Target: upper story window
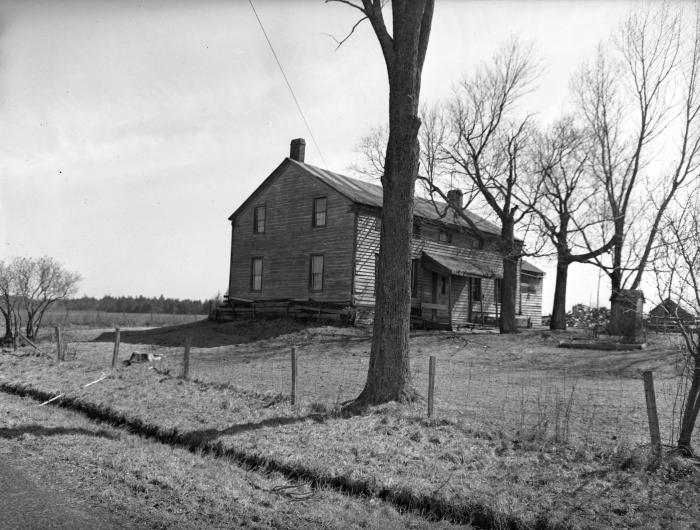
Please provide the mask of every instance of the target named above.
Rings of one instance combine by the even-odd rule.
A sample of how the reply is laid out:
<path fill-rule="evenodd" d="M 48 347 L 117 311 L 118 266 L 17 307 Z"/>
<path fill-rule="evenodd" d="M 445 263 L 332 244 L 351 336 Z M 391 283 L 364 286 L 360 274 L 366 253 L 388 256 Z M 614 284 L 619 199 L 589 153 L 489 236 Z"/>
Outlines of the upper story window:
<path fill-rule="evenodd" d="M 251 262 L 250 291 L 261 291 L 262 289 L 263 257 L 253 257 L 251 260 Z"/>
<path fill-rule="evenodd" d="M 266 211 L 266 205 L 260 205 L 255 207 L 254 212 L 254 225 L 253 229 L 254 233 L 265 233 Z"/>
<path fill-rule="evenodd" d="M 420 238 L 421 236 L 421 225 L 417 223 L 414 223 L 413 226 L 413 232 L 412 234 L 414 238 Z"/>
<path fill-rule="evenodd" d="M 447 243 L 451 243 L 452 241 L 452 234 L 449 232 L 445 230 L 440 230 L 438 234 L 438 241 L 440 242 Z"/>
<path fill-rule="evenodd" d="M 313 212 L 312 227 L 319 227 L 326 226 L 327 216 L 327 201 L 326 197 L 321 197 L 313 199 Z"/>
<path fill-rule="evenodd" d="M 323 291 L 324 255 L 311 255 L 310 260 L 310 266 L 309 287 L 311 291 Z"/>

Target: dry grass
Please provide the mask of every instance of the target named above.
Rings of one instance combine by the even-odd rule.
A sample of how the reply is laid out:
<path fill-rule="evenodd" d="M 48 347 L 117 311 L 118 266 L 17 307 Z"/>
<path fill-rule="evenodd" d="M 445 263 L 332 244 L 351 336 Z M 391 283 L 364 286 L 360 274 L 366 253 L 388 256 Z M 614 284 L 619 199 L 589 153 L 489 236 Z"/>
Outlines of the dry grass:
<path fill-rule="evenodd" d="M 105 527 L 141 528 L 236 528 L 248 526 L 258 528 L 403 528 L 452 527 L 445 522 L 431 524 L 415 515 L 399 513 L 388 504 L 380 501 L 349 497 L 327 489 L 312 490 L 304 484 L 290 483 L 283 476 L 273 473 L 263 475 L 245 470 L 222 459 L 162 445 L 108 426 L 96 424 L 75 413 L 54 408 L 38 407 L 35 401 L 6 395 L 1 395 L 3 415 L 0 421 L 0 452 L 40 484 L 49 484 L 65 496 L 81 500 L 82 506 L 104 522 Z"/>
<path fill-rule="evenodd" d="M 411 407 L 381 406 L 365 416 L 343 419 L 321 414 L 337 399 L 340 384 L 350 387 L 352 370 L 338 368 L 353 359 L 363 359 L 370 346 L 365 335 L 353 329 L 318 328 L 277 336 L 271 325 L 266 338 L 252 343 L 231 334 L 228 345 L 193 350 L 193 383 L 178 379 L 182 351 L 145 343 L 127 347 L 167 353 L 168 357 L 161 374 L 144 366 L 121 368 L 104 381 L 85 389 L 80 386 L 98 377 L 112 359 L 110 343 L 75 343 L 76 359 L 59 365 L 36 357 L 2 356 L 0 368 L 5 383 L 24 383 L 51 393 L 66 392 L 69 397 L 105 408 L 165 431 L 178 433 L 179 441 L 228 449 L 313 476 L 338 479 L 336 483 L 364 485 L 360 490 L 391 498 L 401 505 L 439 506 L 460 521 L 476 515 L 492 526 L 515 524 L 582 528 L 618 526 L 692 528 L 700 518 L 700 508 L 695 500 L 700 489 L 700 474 L 695 467 L 669 455 L 657 472 L 646 472 L 647 448 L 636 448 L 625 439 L 570 445 L 552 442 L 552 434 L 534 429 L 504 430 L 472 413 L 451 416 L 441 400 L 441 419 L 426 420 L 422 402 Z M 462 397 L 464 404 L 470 404 L 489 388 L 477 386 L 478 376 L 463 380 L 458 369 L 460 362 L 475 374 L 497 372 L 502 381 L 533 370 L 602 383 L 630 385 L 630 396 L 643 403 L 641 384 L 635 377 L 639 369 L 652 367 L 660 374 L 673 374 L 672 350 L 661 341 L 642 352 L 579 352 L 557 349 L 551 339 L 534 333 L 513 337 L 440 334 L 415 334 L 412 343 L 414 363 L 427 365 L 427 355 L 438 354 L 438 372 L 451 361 L 453 386 L 467 379 L 472 393 Z M 330 400 L 310 397 L 301 405 L 293 407 L 286 401 L 289 345 L 296 344 L 310 374 L 319 373 L 317 367 L 328 366 L 318 397 L 329 391 Z M 555 396 L 560 417 L 566 417 L 567 392 Z M 277 386 L 270 386 L 265 376 L 278 363 Z M 502 396 L 515 387 L 505 385 L 497 388 Z"/>
<path fill-rule="evenodd" d="M 42 321 L 44 326 L 77 326 L 93 328 L 100 327 L 132 327 L 178 325 L 204 320 L 207 315 L 152 313 L 123 313 L 88 310 L 63 310 L 51 309 L 46 312 Z"/>
<path fill-rule="evenodd" d="M 654 370 L 663 440 L 669 444 L 674 440 L 679 404 L 676 392 L 678 355 L 673 336 L 653 335 L 648 349 L 625 352 L 560 349 L 558 334 L 528 332 L 513 336 L 434 332 L 412 334 L 411 364 L 416 387 L 423 396 L 427 394 L 428 356 L 437 356 L 436 410 L 437 416 L 515 435 L 534 433 L 573 443 L 617 444 L 621 441 L 634 445 L 647 441 L 646 413 L 640 376 L 642 370 Z M 186 334 L 192 337 L 191 377 L 200 382 L 288 396 L 291 388 L 290 347 L 297 346 L 298 370 L 297 397 L 306 404 L 316 403 L 331 408 L 359 394 L 366 376 L 371 341 L 366 331 L 352 328 L 323 327 L 307 328 L 301 321 L 264 321 L 218 323 L 208 322 L 141 330 L 124 330 L 121 334 L 123 358 L 135 350 L 160 354 L 167 358 L 160 367 L 171 375 L 178 375 L 182 369 L 183 345 Z M 74 342 L 72 347 L 78 359 L 90 366 L 103 367 L 110 364 L 112 345 L 101 343 L 115 340 L 112 331 L 93 334 L 98 343 Z M 87 332 L 68 334 L 70 340 L 86 340 Z"/>

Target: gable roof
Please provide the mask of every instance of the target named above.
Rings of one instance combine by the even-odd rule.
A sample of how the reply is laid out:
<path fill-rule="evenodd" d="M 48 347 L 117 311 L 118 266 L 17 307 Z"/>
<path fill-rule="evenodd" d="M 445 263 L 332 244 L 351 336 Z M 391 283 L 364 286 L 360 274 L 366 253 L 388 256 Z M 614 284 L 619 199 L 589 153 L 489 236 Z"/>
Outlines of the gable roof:
<path fill-rule="evenodd" d="M 297 167 L 321 180 L 354 203 L 377 208 L 382 208 L 383 190 L 381 186 L 349 177 L 304 163 L 289 159 Z M 455 215 L 451 221 L 444 214 L 440 216 L 440 211 L 444 212 L 447 208 L 447 204 L 436 201 L 434 202 L 421 197 L 415 197 L 414 206 L 414 216 L 447 224 L 470 228 L 469 222 Z M 498 226 L 475 214 L 465 210 L 466 214 L 481 232 L 492 235 L 500 235 L 501 230 Z"/>
<path fill-rule="evenodd" d="M 695 317 L 693 314 L 669 298 L 667 298 L 655 307 L 649 312 L 649 316 L 659 316 L 661 317 L 676 316 L 681 319 L 694 319 Z"/>
<path fill-rule="evenodd" d="M 257 194 L 280 170 L 291 165 L 305 174 L 321 181 L 342 195 L 355 204 L 376 208 L 382 208 L 383 191 L 381 186 L 349 177 L 289 158 L 286 158 L 241 206 L 228 218 L 232 220 L 240 210 L 249 203 L 253 196 Z M 435 202 L 416 196 L 414 204 L 414 216 L 432 221 L 469 228 L 469 223 L 458 216 L 451 219 L 444 215 L 441 216 L 439 211 L 445 211 L 447 207 L 446 203 Z M 500 235 L 500 227 L 469 211 L 464 212 L 483 233 L 491 235 Z"/>
<path fill-rule="evenodd" d="M 539 275 L 544 276 L 546 273 L 542 270 L 533 264 L 523 259 L 521 263 L 521 272 L 525 272 L 526 274 L 535 275 Z"/>

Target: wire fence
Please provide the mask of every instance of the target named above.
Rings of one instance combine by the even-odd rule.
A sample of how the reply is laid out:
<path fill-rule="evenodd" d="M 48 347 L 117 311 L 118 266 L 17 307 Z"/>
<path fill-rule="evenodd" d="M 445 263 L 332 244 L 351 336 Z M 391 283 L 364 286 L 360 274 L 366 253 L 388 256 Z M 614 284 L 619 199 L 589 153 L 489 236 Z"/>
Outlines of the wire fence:
<path fill-rule="evenodd" d="M 457 422 L 471 430 L 505 433 L 509 436 L 597 446 L 628 444 L 632 445 L 649 444 L 650 438 L 642 374 L 626 377 L 608 375 L 604 370 L 582 374 L 561 368 L 553 369 L 519 368 L 495 365 L 487 366 L 473 360 L 478 351 L 470 355 L 445 354 L 437 358 L 434 390 L 433 417 Z M 275 343 L 261 351 L 260 345 L 235 345 L 189 349 L 189 379 L 205 383 L 215 384 L 278 398 L 289 398 L 293 392 L 291 345 Z M 347 347 L 324 348 L 323 343 L 296 345 L 296 403 L 321 405 L 329 409 L 337 407 L 359 395 L 366 381 L 370 352 Z M 656 402 L 662 442 L 672 446 L 676 442 L 683 395 L 683 378 L 666 373 L 655 375 Z M 177 377 L 183 376 L 185 347 L 139 346 L 141 353 L 152 354 L 155 369 Z M 411 368 L 413 383 L 421 399 L 428 400 L 429 352 L 412 353 Z M 91 356 L 93 362 L 108 364 L 112 356 L 107 352 L 95 357 L 93 343 L 73 341 L 67 336 L 69 356 Z M 133 345 L 123 347 L 120 360 L 128 359 Z M 693 443 L 699 443 L 697 429 Z"/>

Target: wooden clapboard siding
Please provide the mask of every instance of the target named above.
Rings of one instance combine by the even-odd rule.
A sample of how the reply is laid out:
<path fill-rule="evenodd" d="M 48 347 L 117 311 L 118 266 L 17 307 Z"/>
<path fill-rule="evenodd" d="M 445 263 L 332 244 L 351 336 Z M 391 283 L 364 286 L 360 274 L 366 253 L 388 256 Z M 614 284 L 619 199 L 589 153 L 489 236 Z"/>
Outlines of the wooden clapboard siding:
<path fill-rule="evenodd" d="M 365 307 L 361 313 L 363 322 L 371 321 L 371 312 L 365 309 L 374 305 L 375 273 L 375 256 L 379 251 L 379 232 L 377 228 L 376 215 L 360 212 L 357 219 L 355 262 L 354 294 L 353 299 L 356 304 Z M 456 232 L 452 233 L 452 245 L 438 241 L 440 226 L 425 224 L 421 226 L 420 237 L 414 237 L 412 244 L 412 259 L 420 259 L 423 251 L 433 252 L 457 258 L 470 259 L 490 269 L 497 275 L 502 276 L 502 258 L 495 248 L 495 240 L 487 241 L 482 249 L 473 248 L 474 238 L 465 233 Z M 469 305 L 470 287 L 468 278 L 452 276 L 451 281 L 451 312 L 430 308 L 421 310 L 421 317 L 427 320 L 450 321 L 454 328 L 468 323 L 469 315 Z M 412 301 L 412 306 L 419 308 L 422 303 L 432 303 L 431 293 L 432 271 L 421 267 L 418 278 L 417 295 Z M 494 297 L 494 279 L 482 277 L 483 311 L 485 316 L 495 318 L 497 313 Z M 482 311 L 482 305 L 477 301 L 472 309 L 475 314 Z"/>
<path fill-rule="evenodd" d="M 258 300 L 287 298 L 342 301 L 350 302 L 353 271 L 353 240 L 355 215 L 351 210 L 351 202 L 321 181 L 303 174 L 292 163 L 283 165 L 257 190 L 232 219 L 232 248 L 229 296 Z M 324 254 L 323 291 L 315 292 L 309 290 L 309 264 L 311 254 Z M 327 221 L 325 227 L 312 227 L 313 198 L 327 197 Z M 263 257 L 262 291 L 250 291 L 251 257 Z M 266 205 L 266 225 L 264 234 L 253 234 L 254 207 L 262 204 Z"/>
<path fill-rule="evenodd" d="M 542 292 L 543 280 L 542 276 L 530 275 L 521 272 L 521 288 L 520 295 L 521 313 L 524 317 L 528 317 L 533 325 L 537 326 L 541 325 L 542 319 Z M 529 292 L 528 286 L 534 284 L 535 292 Z"/>
<path fill-rule="evenodd" d="M 469 311 L 470 283 L 469 278 L 453 276 L 451 280 L 452 298 L 453 304 L 451 312 L 451 324 L 453 328 L 465 325 L 469 320 Z"/>
<path fill-rule="evenodd" d="M 378 230 L 377 217 L 362 213 L 358 213 L 357 220 L 355 260 L 354 269 L 353 302 L 360 305 L 374 305 L 375 279 L 375 257 L 379 251 L 380 230 Z"/>

